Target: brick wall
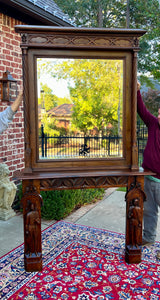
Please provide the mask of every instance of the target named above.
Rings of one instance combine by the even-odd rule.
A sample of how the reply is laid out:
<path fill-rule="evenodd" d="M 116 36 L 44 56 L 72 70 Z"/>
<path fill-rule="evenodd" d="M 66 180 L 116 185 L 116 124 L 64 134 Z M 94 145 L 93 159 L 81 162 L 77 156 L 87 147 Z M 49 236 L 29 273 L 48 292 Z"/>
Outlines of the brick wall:
<path fill-rule="evenodd" d="M 0 13 L 0 79 L 3 75 L 3 71 L 4 72 L 8 70 L 17 81 L 19 90 L 22 85 L 22 62 L 20 44 L 20 35 L 17 33 L 15 33 L 14 26 L 23 23 L 19 21 Z M 5 163 L 8 165 L 10 172 L 10 178 L 14 179 L 14 172 L 24 169 L 24 137 L 23 114 L 23 109 L 22 105 L 21 105 L 12 122 L 4 133 L 0 135 L 0 163 Z M 1 101 L 1 94 L 0 96 L 0 111 L 3 111 L 10 103 Z"/>

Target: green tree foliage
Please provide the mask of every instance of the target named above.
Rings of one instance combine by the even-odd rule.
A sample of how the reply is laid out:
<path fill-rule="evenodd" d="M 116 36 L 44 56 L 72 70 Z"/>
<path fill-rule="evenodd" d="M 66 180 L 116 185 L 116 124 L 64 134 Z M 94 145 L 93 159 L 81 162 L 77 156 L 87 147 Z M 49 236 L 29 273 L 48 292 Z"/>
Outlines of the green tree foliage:
<path fill-rule="evenodd" d="M 138 71 L 145 75 L 149 73 L 149 74 L 153 75 L 155 79 L 160 79 L 160 42 L 159 44 L 160 36 L 160 4 L 158 0 L 130 0 L 126 1 L 112 0 L 70 0 L 54 0 L 66 14 L 67 13 L 77 26 L 92 27 L 102 27 L 125 28 L 127 19 L 127 2 L 129 7 L 129 28 L 140 28 L 148 31 L 141 39 L 140 44 L 141 50 L 139 53 L 138 67 Z M 143 76 L 141 84 L 147 79 Z"/>
<path fill-rule="evenodd" d="M 42 84 L 41 82 L 40 89 L 40 97 L 38 101 L 38 103 L 40 106 L 41 112 L 40 116 L 41 122 L 42 125 L 43 123 L 44 133 L 47 134 L 54 135 L 58 134 L 57 123 L 57 122 L 53 117 L 49 116 L 48 115 L 47 111 L 48 111 L 54 107 L 57 106 L 58 98 L 58 97 L 52 94 L 52 89 L 47 86 L 49 85 L 45 84 Z"/>
<path fill-rule="evenodd" d="M 73 108 L 72 119 L 72 126 L 74 126 L 86 134 L 88 130 L 90 130 L 96 127 L 98 132 L 103 130 L 109 123 L 113 124 L 118 123 L 118 119 L 117 114 L 119 101 L 122 99 L 122 90 L 120 85 L 122 84 L 121 77 L 122 79 L 122 62 L 117 60 L 103 60 L 97 59 L 93 60 L 89 59 L 73 59 L 64 61 L 60 64 L 56 66 L 56 70 L 55 74 L 60 78 L 63 78 L 68 80 L 71 99 L 74 104 Z"/>
<path fill-rule="evenodd" d="M 120 27 L 121 23 L 121 27 L 125 27 L 126 20 L 125 15 L 126 17 L 126 1 L 122 0 L 120 1 L 114 0 L 110 1 L 106 0 L 70 0 L 55 0 L 55 1 L 64 12 L 67 13 L 72 20 L 77 26 L 94 27 Z"/>
<path fill-rule="evenodd" d="M 41 125 L 42 123 L 44 127 L 44 132 L 45 134 L 49 134 L 51 136 L 58 135 L 59 131 L 57 126 L 58 124 L 58 122 L 53 118 L 55 117 L 48 116 L 48 113 L 43 113 L 41 121 Z"/>
<path fill-rule="evenodd" d="M 147 31 L 145 35 L 140 39 L 140 44 L 141 50 L 139 53 L 138 66 L 138 70 L 144 74 L 145 76 L 148 71 L 156 79 L 160 79 L 160 22 L 160 3 L 156 0 L 145 0 L 147 1 L 140 0 L 136 1 L 134 0 L 130 0 L 130 28 L 139 28 L 143 29 Z M 141 75 L 141 84 L 147 82 L 147 78 Z M 151 87 L 152 82 L 148 82 Z"/>
<path fill-rule="evenodd" d="M 57 103 L 58 105 L 67 104 L 71 104 L 72 103 L 70 98 L 66 97 L 58 97 Z"/>
<path fill-rule="evenodd" d="M 56 106 L 57 106 L 58 98 L 56 95 L 53 95 L 53 92 L 51 88 L 49 88 L 47 84 L 41 84 L 40 90 L 41 92 L 40 96 L 39 103 L 44 110 L 45 108 L 45 111 L 49 111 L 52 108 Z"/>
<path fill-rule="evenodd" d="M 46 110 L 47 111 L 56 106 L 66 103 L 71 103 L 71 100 L 67 97 L 58 97 L 54 91 L 54 85 L 57 83 L 53 82 L 53 88 L 51 89 L 47 84 L 43 84 L 43 83 L 47 73 L 49 79 L 53 78 L 51 77 L 56 77 L 55 74 L 55 67 L 57 63 L 57 60 L 52 58 L 52 59 L 46 58 L 40 58 L 38 59 L 37 68 L 38 81 L 40 82 L 40 89 L 42 92 L 40 96 L 39 103 L 38 101 L 39 104 L 43 102 Z"/>

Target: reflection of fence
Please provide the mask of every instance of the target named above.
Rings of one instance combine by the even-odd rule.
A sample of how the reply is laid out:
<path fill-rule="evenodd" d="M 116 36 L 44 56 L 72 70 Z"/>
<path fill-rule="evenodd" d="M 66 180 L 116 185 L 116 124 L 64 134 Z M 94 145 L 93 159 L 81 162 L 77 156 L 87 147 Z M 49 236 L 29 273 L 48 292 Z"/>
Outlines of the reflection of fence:
<path fill-rule="evenodd" d="M 50 158 L 57 159 L 68 158 L 85 157 L 89 158 L 100 157 L 109 157 L 122 156 L 122 138 L 116 136 L 110 137 L 112 136 L 79 136 L 81 135 L 73 136 L 51 136 L 45 135 L 43 131 L 39 139 L 39 150 L 41 158 Z"/>
<path fill-rule="evenodd" d="M 39 138 L 39 152 L 40 158 L 47 159 L 51 159 L 74 158 L 94 158 L 111 157 L 122 156 L 122 138 L 117 136 L 79 136 L 81 135 L 73 136 L 51 136 L 44 134 L 43 129 L 41 135 Z M 147 133 L 144 127 L 140 126 L 137 132 L 137 139 L 139 159 L 139 166 L 141 165 L 143 157 L 143 151 L 146 143 L 147 137 Z"/>
<path fill-rule="evenodd" d="M 148 135 L 148 131 L 146 126 L 140 121 L 139 121 L 137 125 L 137 137 L 138 153 L 138 162 L 140 167 L 142 164 L 143 158 L 143 154 L 147 141 Z"/>

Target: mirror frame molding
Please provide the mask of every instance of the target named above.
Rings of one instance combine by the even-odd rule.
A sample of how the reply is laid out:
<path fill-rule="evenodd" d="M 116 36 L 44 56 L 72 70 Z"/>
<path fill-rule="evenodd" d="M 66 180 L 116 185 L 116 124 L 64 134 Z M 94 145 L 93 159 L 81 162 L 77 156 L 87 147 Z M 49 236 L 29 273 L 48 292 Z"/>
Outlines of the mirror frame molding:
<path fill-rule="evenodd" d="M 21 36 L 22 59 L 23 67 L 24 101 L 25 150 L 25 166 L 24 173 L 62 171 L 78 172 L 85 171 L 104 171 L 125 170 L 138 171 L 138 154 L 136 132 L 137 102 L 137 54 L 139 50 L 139 39 L 147 31 L 135 29 L 112 29 L 84 28 L 65 28 L 45 26 L 33 26 L 19 25 L 14 28 Z M 40 57 L 43 58 L 58 56 L 71 58 L 76 57 L 82 58 L 86 57 L 101 58 L 123 59 L 124 63 L 123 96 L 123 157 L 109 158 L 90 158 L 86 159 L 80 158 L 57 160 L 39 160 L 37 140 L 38 113 L 37 100 L 37 82 L 36 59 Z"/>

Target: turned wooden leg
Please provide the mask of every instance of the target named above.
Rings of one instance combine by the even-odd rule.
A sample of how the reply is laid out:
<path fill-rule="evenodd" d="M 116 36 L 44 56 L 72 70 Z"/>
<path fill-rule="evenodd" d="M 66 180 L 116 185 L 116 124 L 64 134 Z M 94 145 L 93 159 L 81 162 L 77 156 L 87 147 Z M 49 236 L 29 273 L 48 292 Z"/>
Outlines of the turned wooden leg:
<path fill-rule="evenodd" d="M 141 252 L 142 236 L 142 232 L 143 210 L 143 202 L 145 199 L 145 194 L 143 190 L 144 186 L 144 176 L 134 176 L 128 178 L 128 189 L 126 195 L 126 238 L 125 257 L 125 261 L 130 264 L 133 263 L 140 263 L 141 261 Z"/>
<path fill-rule="evenodd" d="M 23 189 L 24 193 L 22 199 L 23 210 L 24 230 L 24 260 L 25 270 L 28 272 L 41 271 L 42 269 L 42 256 L 41 233 L 41 209 L 42 199 L 40 195 L 37 190 L 38 189 L 39 189 L 38 185 L 33 181 L 32 180 L 30 181 L 24 181 L 23 184 Z"/>

